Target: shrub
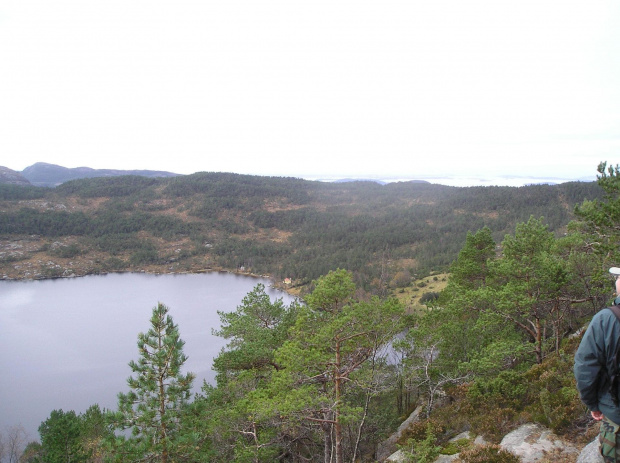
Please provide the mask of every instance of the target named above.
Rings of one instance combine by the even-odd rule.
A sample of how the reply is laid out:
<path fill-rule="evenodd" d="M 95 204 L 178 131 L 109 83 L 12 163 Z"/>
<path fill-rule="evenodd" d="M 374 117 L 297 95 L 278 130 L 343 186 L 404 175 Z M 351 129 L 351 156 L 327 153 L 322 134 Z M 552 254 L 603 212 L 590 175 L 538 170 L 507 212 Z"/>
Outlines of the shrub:
<path fill-rule="evenodd" d="M 427 421 L 425 430 L 424 431 L 424 437 L 421 439 L 417 439 L 411 438 L 407 440 L 406 446 L 401 447 L 401 451 L 405 454 L 407 462 L 416 463 L 431 463 L 435 461 L 440 454 L 441 447 L 436 445 L 437 441 L 435 433 L 436 426 L 431 421 Z"/>
<path fill-rule="evenodd" d="M 465 438 L 454 441 L 451 441 L 444 445 L 439 454 L 446 455 L 454 455 L 459 453 L 466 449 L 472 445 L 472 440 Z"/>
<path fill-rule="evenodd" d="M 119 258 L 115 257 L 111 257 L 103 262 L 102 267 L 102 271 L 114 271 L 123 270 L 127 268 L 129 264 L 125 261 Z"/>
<path fill-rule="evenodd" d="M 63 274 L 63 270 L 60 266 L 54 265 L 42 265 L 41 268 L 40 272 L 43 277 L 48 278 L 58 278 L 62 276 Z"/>
<path fill-rule="evenodd" d="M 469 399 L 476 403 L 482 402 L 486 403 L 490 402 L 494 402 L 498 405 L 516 406 L 522 402 L 527 390 L 523 376 L 514 370 L 506 370 L 501 372 L 495 377 L 488 379 L 480 379 L 474 382 L 468 392 Z"/>
<path fill-rule="evenodd" d="M 411 274 L 406 270 L 402 270 L 397 272 L 393 279 L 391 283 L 392 286 L 398 288 L 404 288 L 410 285 L 411 281 Z"/>
<path fill-rule="evenodd" d="M 66 258 L 73 258 L 82 254 L 80 247 L 75 244 L 70 245 L 66 245 L 60 246 L 51 251 L 50 250 L 50 254 L 57 257 Z"/>
<path fill-rule="evenodd" d="M 28 256 L 26 254 L 23 254 L 19 255 L 11 255 L 4 257 L 0 258 L 0 264 L 17 262 L 23 260 L 27 260 Z"/>
<path fill-rule="evenodd" d="M 574 420 L 582 411 L 582 407 L 579 401 L 579 397 L 577 391 L 574 387 L 564 387 L 555 391 L 551 391 L 543 389 L 540 394 L 540 403 L 545 417 L 551 429 L 557 432 L 562 430 L 571 425 Z"/>
<path fill-rule="evenodd" d="M 574 384 L 574 378 L 572 372 L 572 355 L 561 354 L 550 356 L 542 365 L 536 365 L 527 372 L 526 377 L 529 387 L 530 405 L 526 408 L 535 421 L 549 427 L 555 432 L 562 432 L 571 427 L 573 423 L 583 415 L 584 409 Z"/>
<path fill-rule="evenodd" d="M 436 436 L 445 433 L 445 426 L 438 421 L 433 419 L 419 421 L 411 424 L 404 434 L 404 438 L 408 441 L 419 442 L 424 440 L 428 437 L 429 433 Z"/>
<path fill-rule="evenodd" d="M 157 251 L 153 249 L 142 249 L 137 251 L 131 255 L 130 260 L 132 265 L 142 265 L 155 264 L 159 263 L 159 257 Z"/>
<path fill-rule="evenodd" d="M 471 449 L 466 450 L 461 453 L 456 461 L 462 463 L 519 463 L 520 459 L 515 455 L 503 449 L 499 445 L 489 444 L 491 445 L 476 446 Z"/>
<path fill-rule="evenodd" d="M 425 292 L 421 297 L 419 303 L 424 304 L 428 302 L 434 301 L 439 298 L 439 293 L 435 292 Z"/>
<path fill-rule="evenodd" d="M 488 440 L 492 442 L 500 442 L 503 436 L 514 429 L 514 423 L 518 421 L 520 414 L 512 408 L 505 408 L 483 407 L 476 416 L 472 412 L 471 423 L 471 429 L 477 434 L 483 435 Z"/>

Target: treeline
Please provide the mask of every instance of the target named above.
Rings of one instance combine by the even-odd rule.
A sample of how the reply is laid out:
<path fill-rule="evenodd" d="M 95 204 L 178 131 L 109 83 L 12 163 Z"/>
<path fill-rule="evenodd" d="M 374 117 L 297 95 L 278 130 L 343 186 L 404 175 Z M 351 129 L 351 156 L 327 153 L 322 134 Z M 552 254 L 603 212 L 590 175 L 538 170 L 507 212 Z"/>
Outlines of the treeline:
<path fill-rule="evenodd" d="M 47 193 L 46 189 L 29 186 L 25 186 L 8 184 L 0 184 L 0 200 L 24 200 L 41 199 L 45 197 Z"/>
<path fill-rule="evenodd" d="M 79 245 L 84 253 L 94 250 L 108 252 L 104 243 L 118 242 L 118 237 L 149 240 L 158 248 L 151 252 L 152 262 L 168 260 L 154 238 L 179 242 L 188 265 L 247 270 L 280 278 L 291 278 L 301 286 L 339 267 L 353 268 L 356 282 L 368 290 L 380 284 L 387 270 L 393 274 L 401 270 L 420 275 L 446 267 L 456 256 L 468 232 L 488 226 L 497 241 L 513 231 L 516 224 L 533 216 L 544 217 L 551 231 L 560 233 L 573 217 L 574 206 L 585 200 L 600 198 L 604 191 L 595 183 L 570 182 L 558 185 L 534 185 L 522 187 L 456 187 L 410 182 L 382 185 L 372 182 L 322 183 L 292 178 L 264 177 L 222 173 L 199 173 L 193 175 L 163 179 L 132 176 L 73 180 L 53 189 L 15 187 L 1 188 L 0 236 L 38 235 L 42 240 L 73 236 L 81 240 Z M 42 204 L 72 204 L 71 207 L 45 209 Z"/>
<path fill-rule="evenodd" d="M 310 183 L 300 179 L 281 177 L 267 177 L 235 174 L 231 173 L 199 173 L 183 177 L 177 177 L 168 182 L 162 193 L 176 197 L 191 197 L 195 195 L 202 195 L 212 198 L 232 198 L 240 206 L 244 206 L 244 201 L 237 201 L 241 199 L 248 201 L 264 200 L 272 198 L 284 199 L 293 204 L 306 204 L 309 200 L 309 187 Z"/>
<path fill-rule="evenodd" d="M 154 308 L 149 331 L 138 335 L 138 360 L 129 362 L 133 373 L 118 401 L 118 409 L 101 414 L 96 406 L 89 408 L 90 417 L 55 410 L 40 426 L 41 443 L 28 445 L 28 461 L 171 461 L 255 463 L 321 461 L 337 463 L 383 461 L 378 446 L 414 408 L 420 408 L 421 422 L 412 425 L 397 444 L 407 461 L 432 462 L 441 454 L 461 454 L 459 462 L 499 461 L 512 462 L 518 459 L 494 446 L 508 431 L 525 422 L 534 422 L 575 439 L 588 435 L 585 409 L 579 400 L 572 375 L 572 361 L 578 338 L 572 335 L 612 297 L 612 282 L 606 270 L 620 261 L 620 169 L 601 166 L 599 183 L 604 193 L 602 199 L 581 202 L 575 210 L 576 217 L 559 236 L 542 218 L 530 217 L 497 242 L 488 226 L 469 233 L 451 265 L 447 289 L 426 299 L 430 307 L 408 313 L 398 300 L 370 295 L 355 284 L 352 271 L 335 269 L 313 281 L 302 301 L 285 306 L 281 300 L 272 301 L 259 284 L 232 313 L 219 312 L 221 323 L 216 333 L 229 343 L 215 359 L 216 385 L 203 385 L 202 392 L 191 399 L 189 392 L 194 375 L 181 371 L 186 358 L 180 331 L 163 303 Z M 492 444 L 477 447 L 468 438 L 452 444 L 449 439 L 466 430 Z M 369 225 L 360 219 L 359 231 Z M 257 247 L 254 254 L 270 253 Z M 95 423 L 99 433 L 89 432 Z"/>
<path fill-rule="evenodd" d="M 41 211 L 29 208 L 23 208 L 16 212 L 0 214 L 0 233 L 9 234 L 31 234 L 49 237 L 57 237 L 69 235 L 99 237 L 107 235 L 136 233 L 140 231 L 146 231 L 160 237 L 188 236 L 195 231 L 200 231 L 200 227 L 169 216 L 145 213 L 140 211 L 130 214 L 120 214 L 111 210 L 101 210 L 92 215 L 82 212 L 50 211 Z"/>
<path fill-rule="evenodd" d="M 159 179 L 136 176 L 121 176 L 119 177 L 101 177 L 85 180 L 75 180 L 66 182 L 56 187 L 55 191 L 65 196 L 75 195 L 84 198 L 109 197 L 121 197 L 134 196 L 146 198 L 154 193 L 154 187 L 160 184 Z"/>

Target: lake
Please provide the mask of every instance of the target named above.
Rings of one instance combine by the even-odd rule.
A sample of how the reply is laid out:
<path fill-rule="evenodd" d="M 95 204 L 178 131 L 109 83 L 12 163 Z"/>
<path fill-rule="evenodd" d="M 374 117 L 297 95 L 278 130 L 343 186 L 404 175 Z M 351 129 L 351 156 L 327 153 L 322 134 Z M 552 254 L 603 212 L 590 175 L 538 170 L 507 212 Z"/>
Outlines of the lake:
<path fill-rule="evenodd" d="M 199 392 L 203 381 L 213 382 L 212 361 L 227 341 L 211 334 L 212 329 L 220 327 L 217 311 L 233 311 L 241 304 L 243 297 L 259 283 L 263 283 L 272 299 L 282 298 L 287 306 L 294 298 L 269 287 L 269 280 L 216 272 L 203 274 L 157 275 L 124 273 L 66 279 L 31 281 L 0 281 L 0 433 L 10 426 L 21 424 L 29 435 L 29 440 L 38 439 L 38 427 L 54 409 L 73 410 L 82 414 L 90 405 L 99 404 L 102 408 L 117 409 L 117 393 L 129 391 L 125 381 L 132 373 L 128 365 L 130 360 L 138 360 L 137 335 L 147 331 L 152 310 L 160 302 L 167 305 L 185 343 L 184 352 L 188 357 L 184 370 L 196 373 L 194 391 Z"/>

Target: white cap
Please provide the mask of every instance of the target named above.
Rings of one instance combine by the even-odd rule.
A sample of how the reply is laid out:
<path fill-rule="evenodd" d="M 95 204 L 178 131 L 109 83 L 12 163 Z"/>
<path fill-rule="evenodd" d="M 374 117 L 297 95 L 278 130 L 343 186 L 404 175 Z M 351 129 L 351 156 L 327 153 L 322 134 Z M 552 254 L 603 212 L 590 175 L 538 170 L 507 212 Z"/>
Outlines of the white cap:
<path fill-rule="evenodd" d="M 620 268 L 618 267 L 612 267 L 609 269 L 609 273 L 613 275 L 620 275 Z"/>

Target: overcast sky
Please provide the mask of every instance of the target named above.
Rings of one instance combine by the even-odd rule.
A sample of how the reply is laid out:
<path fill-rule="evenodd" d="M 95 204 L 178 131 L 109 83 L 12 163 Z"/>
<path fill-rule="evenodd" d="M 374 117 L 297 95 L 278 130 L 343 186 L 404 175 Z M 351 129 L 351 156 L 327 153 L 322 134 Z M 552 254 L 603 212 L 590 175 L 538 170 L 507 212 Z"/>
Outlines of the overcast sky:
<path fill-rule="evenodd" d="M 518 176 L 548 178 L 594 178 L 599 161 L 617 164 L 620 152 L 620 2 L 589 0 L 449 0 L 407 1 L 184 0 L 0 0 L 0 165 L 19 171 L 38 161 L 73 167 L 164 170 L 180 173 L 217 171 L 312 178 L 343 177 L 386 177 L 405 178 Z"/>

